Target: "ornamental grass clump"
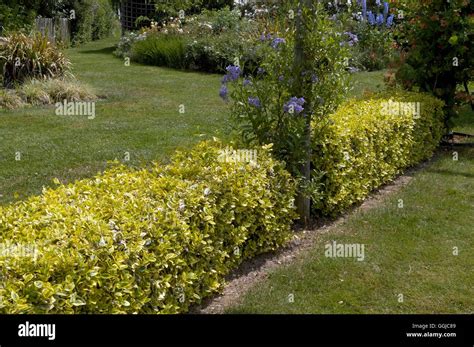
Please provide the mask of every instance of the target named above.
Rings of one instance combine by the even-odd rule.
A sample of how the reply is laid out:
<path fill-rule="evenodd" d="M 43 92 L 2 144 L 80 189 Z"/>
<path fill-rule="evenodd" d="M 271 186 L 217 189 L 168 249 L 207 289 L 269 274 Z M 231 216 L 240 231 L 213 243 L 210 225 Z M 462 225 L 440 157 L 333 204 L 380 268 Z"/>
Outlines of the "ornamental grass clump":
<path fill-rule="evenodd" d="M 30 79 L 44 79 L 61 77 L 68 73 L 71 66 L 70 62 L 58 48 L 58 47 L 48 41 L 47 37 L 43 36 L 39 33 L 31 36 L 20 33 L 14 33 L 9 35 L 0 47 L 0 68 L 2 69 L 3 83 L 4 87 L 12 87 L 17 84 L 21 84 Z"/>

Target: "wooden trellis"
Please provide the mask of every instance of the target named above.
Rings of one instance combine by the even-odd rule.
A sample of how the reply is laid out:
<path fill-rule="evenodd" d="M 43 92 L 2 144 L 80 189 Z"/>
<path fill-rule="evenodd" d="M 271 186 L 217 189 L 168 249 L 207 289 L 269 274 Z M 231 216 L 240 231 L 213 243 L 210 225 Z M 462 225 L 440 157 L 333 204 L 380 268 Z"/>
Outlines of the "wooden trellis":
<path fill-rule="evenodd" d="M 125 0 L 121 2 L 121 22 L 123 30 L 132 30 L 136 28 L 135 23 L 136 19 L 141 16 L 148 16 L 155 11 L 155 1 L 151 0 Z"/>

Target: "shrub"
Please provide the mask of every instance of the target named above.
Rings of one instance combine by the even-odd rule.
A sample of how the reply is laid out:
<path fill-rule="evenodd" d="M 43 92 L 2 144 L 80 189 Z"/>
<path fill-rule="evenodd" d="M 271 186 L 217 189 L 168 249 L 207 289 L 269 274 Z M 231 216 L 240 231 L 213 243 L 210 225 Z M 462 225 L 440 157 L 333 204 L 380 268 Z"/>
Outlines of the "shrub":
<path fill-rule="evenodd" d="M 27 78 L 35 78 L 39 79 L 48 78 L 55 78 L 63 75 L 69 71 L 71 63 L 57 47 L 49 42 L 47 38 L 39 34 L 32 36 L 28 36 L 21 33 L 14 33 L 7 37 L 4 43 L 0 45 L 0 66 L 3 70 L 3 85 L 10 87 L 15 83 L 22 84 Z"/>
<path fill-rule="evenodd" d="M 233 32 L 229 32 L 218 35 L 210 35 L 199 38 L 187 44 L 186 49 L 185 58 L 187 67 L 194 70 L 199 70 L 209 72 L 225 72 L 226 67 L 234 64 L 237 58 L 245 71 L 252 72 L 261 63 L 262 59 L 256 52 L 256 48 L 252 42 L 245 41 L 238 33 Z"/>
<path fill-rule="evenodd" d="M 164 35 L 161 34 L 157 35 L 149 35 L 146 39 L 135 43 L 132 48 L 132 59 L 140 63 L 161 66 L 165 66 L 175 68 L 184 69 L 186 68 L 185 55 L 186 39 L 181 35 Z"/>
<path fill-rule="evenodd" d="M 295 47 L 296 35 L 293 29 L 283 33 L 262 33 L 259 47 L 255 50 L 263 59 L 254 76 L 246 76 L 240 67 L 234 66 L 229 67 L 229 73 L 224 77 L 220 94 L 226 101 L 229 95 L 232 102 L 232 117 L 241 131 L 243 141 L 247 144 L 258 144 L 273 143 L 276 157 L 287 164 L 287 169 L 295 176 L 299 176 L 300 166 L 306 155 L 305 146 L 306 119 L 311 118 L 323 118 L 337 107 L 348 89 L 346 85 L 347 78 L 346 65 L 348 50 L 342 43 L 342 38 L 338 31 L 337 23 L 330 21 L 318 3 L 317 14 L 312 11 L 303 11 L 308 26 L 305 41 L 306 58 L 303 64 L 295 65 Z"/>
<path fill-rule="evenodd" d="M 160 21 L 167 18 L 172 17 L 178 16 L 180 11 L 184 11 L 187 15 L 200 13 L 203 9 L 208 10 L 215 10 L 233 6 L 234 2 L 233 0 L 175 0 L 171 1 L 158 1 L 156 4 L 156 18 Z"/>
<path fill-rule="evenodd" d="M 115 51 L 114 50 L 114 55 L 121 58 L 128 57 L 130 57 L 132 48 L 135 43 L 146 39 L 146 34 L 140 34 L 133 32 L 127 32 L 122 36 L 121 36 L 120 40 Z"/>
<path fill-rule="evenodd" d="M 3 34 L 4 30 L 5 32 L 14 31 L 24 29 L 29 29 L 34 20 L 36 14 L 35 9 L 32 8 L 31 4 L 25 4 L 20 1 L 2 0 L 2 3 L 0 5 L 0 34 Z"/>
<path fill-rule="evenodd" d="M 113 30 L 117 27 L 118 23 L 112 6 L 110 0 L 86 0 L 82 1 L 74 1 L 71 7 L 76 12 L 76 20 L 72 22 L 72 34 L 74 43 L 79 44 L 108 37 L 112 34 Z"/>
<path fill-rule="evenodd" d="M 226 160 L 222 155 L 222 144 L 202 143 L 189 153 L 178 153 L 166 168 L 156 165 L 151 169 L 134 170 L 118 166 L 90 179 L 44 191 L 42 195 L 8 206 L 0 206 L 0 234 L 4 244 L 10 242 L 10 256 L 0 258 L 3 278 L 0 287 L 0 313 L 174 313 L 186 311 L 190 305 L 219 290 L 227 273 L 244 259 L 277 248 L 289 238 L 293 213 L 292 206 L 294 187 L 289 175 L 278 162 L 270 158 L 268 148 L 258 149 L 257 165 Z M 31 252 L 23 251 L 23 257 L 15 256 L 13 251 L 28 248 Z"/>
<path fill-rule="evenodd" d="M 320 176 L 320 186 L 313 199 L 313 209 L 325 215 L 333 215 L 342 211 L 353 204 L 361 201 L 374 189 L 388 182 L 404 169 L 430 157 L 440 141 L 443 131 L 443 102 L 426 94 L 407 92 L 390 92 L 386 94 L 379 94 L 368 100 L 350 100 L 331 115 L 329 123 L 315 123 L 315 133 L 322 134 L 323 138 L 314 141 L 313 156 L 313 166 Z M 420 118 L 416 119 L 410 112 L 398 115 L 389 113 L 392 109 L 396 111 L 396 106 L 386 108 L 390 100 L 395 106 L 399 102 L 407 103 L 419 102 L 421 107 Z M 400 104 L 405 107 L 409 104 Z"/>
<path fill-rule="evenodd" d="M 464 86 L 466 93 L 468 89 L 468 84 L 474 77 L 474 2 L 466 0 L 455 0 L 451 1 L 433 0 L 432 1 L 408 2 L 401 4 L 402 8 L 406 14 L 406 20 L 400 27 L 399 40 L 403 45 L 404 50 L 401 63 L 396 75 L 398 82 L 405 88 L 429 92 L 445 101 L 445 123 L 447 128 L 452 127 L 452 118 L 455 114 L 456 96 L 457 88 Z"/>

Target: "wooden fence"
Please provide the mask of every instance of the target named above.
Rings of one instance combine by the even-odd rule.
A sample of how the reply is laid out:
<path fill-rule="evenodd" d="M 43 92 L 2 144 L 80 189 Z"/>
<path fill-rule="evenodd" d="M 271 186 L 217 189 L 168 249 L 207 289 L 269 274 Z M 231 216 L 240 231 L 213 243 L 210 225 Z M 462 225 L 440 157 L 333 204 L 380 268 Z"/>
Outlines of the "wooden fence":
<path fill-rule="evenodd" d="M 35 21 L 35 25 L 36 31 L 40 32 L 42 35 L 47 36 L 50 42 L 60 42 L 64 44 L 69 45 L 71 39 L 70 26 L 69 20 L 66 18 L 60 18 L 56 19 L 50 18 L 37 18 Z"/>

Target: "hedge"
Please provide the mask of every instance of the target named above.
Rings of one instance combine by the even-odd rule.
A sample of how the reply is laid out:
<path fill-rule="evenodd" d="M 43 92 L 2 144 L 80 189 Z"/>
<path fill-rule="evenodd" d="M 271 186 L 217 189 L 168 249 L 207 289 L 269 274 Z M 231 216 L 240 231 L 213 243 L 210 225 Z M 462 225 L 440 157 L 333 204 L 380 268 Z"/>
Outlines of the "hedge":
<path fill-rule="evenodd" d="M 352 205 L 365 199 L 371 191 L 390 181 L 404 169 L 430 157 L 439 143 L 443 133 L 443 102 L 426 94 L 407 92 L 388 92 L 380 94 L 372 95 L 370 99 L 364 100 L 353 99 L 345 103 L 333 114 L 329 117 L 329 123 L 315 123 L 315 136 L 313 142 L 313 167 L 321 174 L 321 185 L 317 197 L 313 202 L 313 209 L 319 214 L 334 216 Z M 420 113 L 418 118 L 406 106 L 419 102 Z M 398 113 L 396 108 L 400 105 L 407 109 Z M 391 107 L 386 107 L 390 101 Z"/>
<path fill-rule="evenodd" d="M 218 291 L 223 286 L 224 276 L 244 259 L 275 249 L 285 243 L 290 237 L 291 223 L 294 217 L 293 200 L 296 185 L 281 164 L 271 159 L 269 147 L 259 148 L 256 163 L 238 163 L 230 155 L 230 160 L 222 160 L 221 144 L 206 142 L 185 153 L 178 153 L 166 167 L 155 164 L 152 168 L 136 170 L 118 165 L 95 177 L 66 185 L 44 190 L 43 194 L 15 204 L 0 207 L 0 235 L 3 251 L 0 255 L 0 313 L 175 313 L 187 311 L 189 306 Z"/>

